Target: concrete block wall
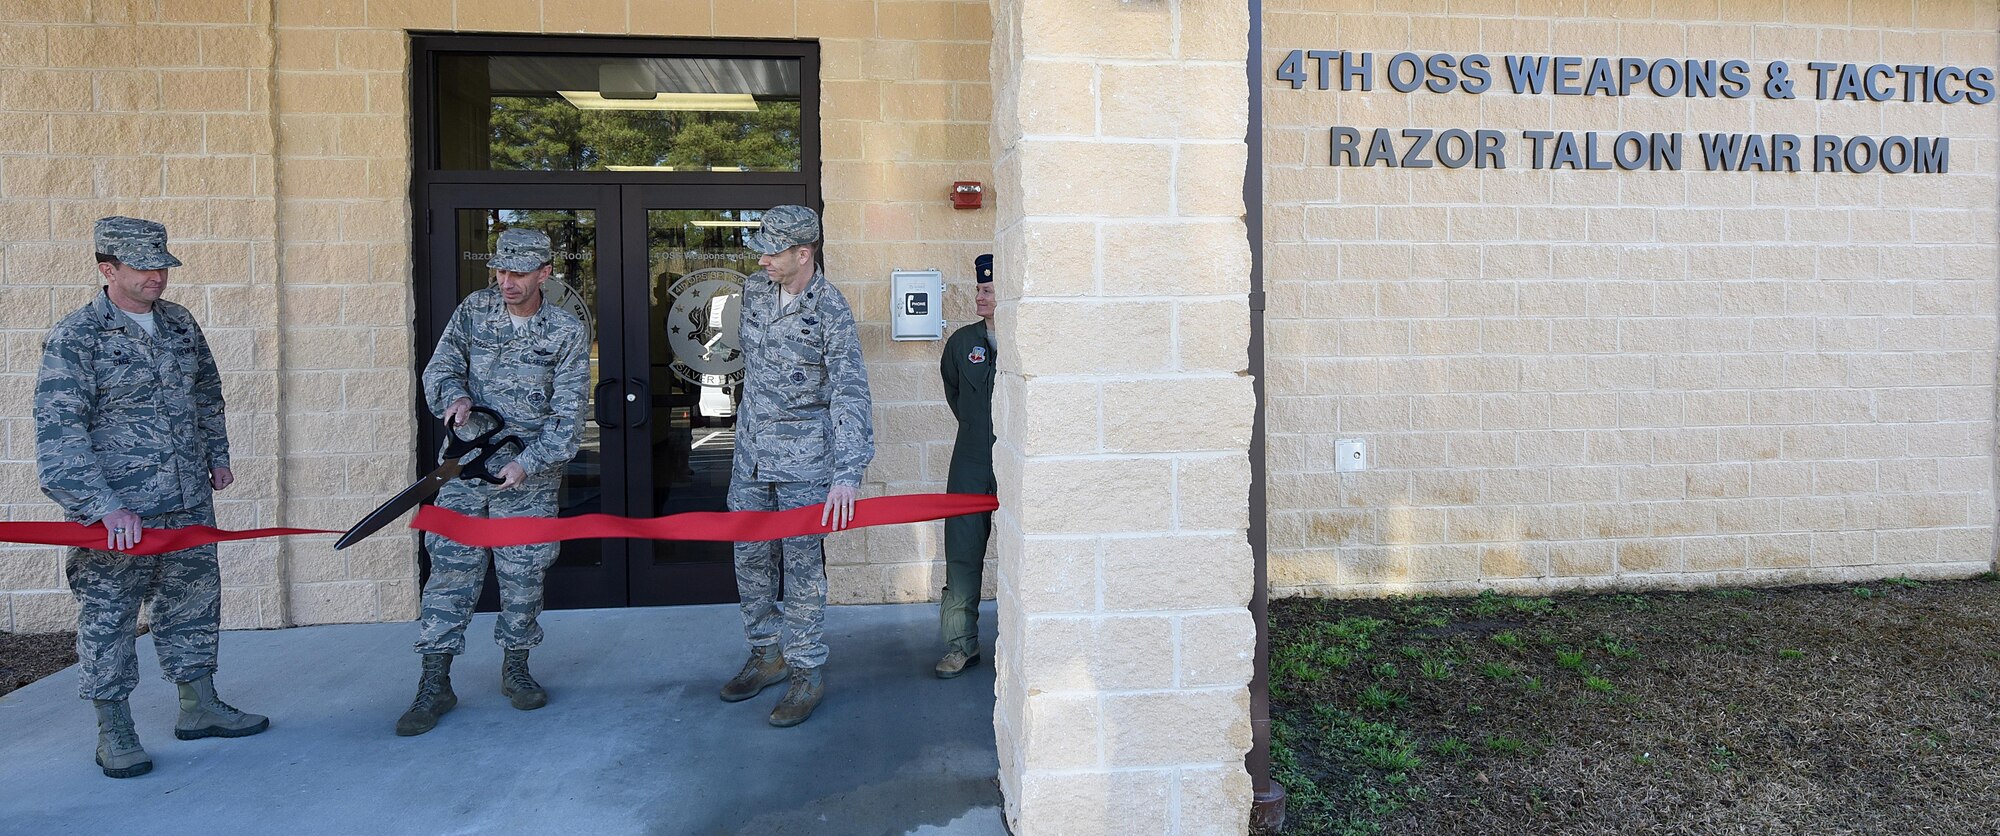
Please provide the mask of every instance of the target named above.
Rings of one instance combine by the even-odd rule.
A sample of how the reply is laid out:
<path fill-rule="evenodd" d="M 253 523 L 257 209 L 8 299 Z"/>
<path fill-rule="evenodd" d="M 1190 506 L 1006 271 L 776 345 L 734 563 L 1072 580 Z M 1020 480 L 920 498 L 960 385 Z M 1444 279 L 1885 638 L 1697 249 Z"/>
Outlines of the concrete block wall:
<path fill-rule="evenodd" d="M 456 0 L 82 0 L 0 5 L 0 90 L 0 247 L 4 247 L 7 364 L 3 370 L 6 438 L 0 501 L 14 520 L 54 515 L 33 480 L 32 381 L 42 333 L 96 287 L 88 246 L 89 220 L 116 210 L 167 221 L 187 267 L 177 271 L 167 297 L 191 306 L 206 327 L 224 370 L 240 480 L 223 501 L 223 524 L 343 528 L 417 473 L 410 186 L 409 31 L 818 39 L 821 49 L 823 190 L 831 276 L 858 310 L 875 395 L 878 456 L 863 488 L 869 494 L 941 491 L 954 430 L 935 371 L 940 343 L 894 343 L 886 337 L 888 271 L 897 267 L 940 267 L 948 279 L 947 318 L 970 322 L 972 257 L 992 250 L 995 192 L 984 211 L 952 211 L 947 194 L 953 180 L 989 180 L 988 4 L 979 0 L 784 0 L 744 3 L 703 0 Z M 231 628 L 406 619 L 416 615 L 415 537 L 384 535 L 336 554 L 325 537 L 224 546 L 225 620 Z M 831 597 L 845 603 L 934 600 L 942 583 L 941 525 L 839 534 L 830 541 Z M 60 630 L 74 621 L 56 550 L 0 546 L 0 630 Z"/>
<path fill-rule="evenodd" d="M 277 270 L 274 246 L 277 217 L 270 122 L 272 41 L 268 5 L 242 2 L 76 2 L 0 4 L 0 270 L 0 337 L 5 343 L 5 366 L 0 368 L 0 421 L 7 443 L 0 456 L 0 503 L 8 520 L 58 520 L 61 511 L 37 489 L 32 400 L 43 337 L 54 321 L 88 301 L 103 284 L 92 259 L 91 227 L 97 217 L 119 213 L 156 219 L 170 227 L 170 247 L 187 265 L 173 271 L 165 298 L 188 307 L 202 325 L 224 375 L 236 485 L 216 498 L 220 525 L 238 528 L 279 524 L 285 507 L 277 476 L 281 448 Z M 74 604 L 62 577 L 62 549 L 0 545 L 0 631 L 74 630 Z M 287 623 L 278 542 L 225 543 L 220 549 L 225 627 L 268 627 Z"/>
<path fill-rule="evenodd" d="M 1503 88 L 1500 54 L 1747 60 L 1759 85 L 1768 61 L 1820 61 L 1976 67 L 2000 63 L 1995 2 L 1504 2 L 1273 0 L 1265 4 L 1266 202 L 1271 579 L 1279 594 L 1350 595 L 1830 581 L 1896 576 L 1964 576 L 1993 566 L 1996 331 L 1996 106 L 1814 100 L 1807 76 L 1799 100 L 1628 97 L 1518 96 Z M 1942 136 L 1951 140 L 1950 174 L 1710 172 L 1690 146 L 1687 171 L 1539 171 L 1529 168 L 1521 130 L 1712 132 Z M 1300 89 L 1272 76 L 1290 49 L 1493 55 L 1496 85 L 1484 94 Z M 1329 127 L 1375 128 L 1498 129 L 1511 135 L 1507 170 L 1329 166 Z M 1368 471 L 1336 473 L 1335 443 L 1345 437 L 1368 442 Z"/>
<path fill-rule="evenodd" d="M 1249 251 L 1240 189 L 1245 165 L 1247 5 L 1231 0 L 1132 3 L 1115 0 L 1001 0 L 995 3 L 993 155 L 1002 192 L 996 284 L 1002 358 L 995 410 L 1001 510 L 995 515 L 1003 596 L 1000 609 L 996 722 L 1007 817 L 1015 833 L 1242 833 L 1252 792 L 1242 758 L 1250 743 L 1248 707 L 1254 625 L 1246 608 L 1254 577 L 1247 539 L 1248 444 L 1254 401 L 1247 369 Z"/>

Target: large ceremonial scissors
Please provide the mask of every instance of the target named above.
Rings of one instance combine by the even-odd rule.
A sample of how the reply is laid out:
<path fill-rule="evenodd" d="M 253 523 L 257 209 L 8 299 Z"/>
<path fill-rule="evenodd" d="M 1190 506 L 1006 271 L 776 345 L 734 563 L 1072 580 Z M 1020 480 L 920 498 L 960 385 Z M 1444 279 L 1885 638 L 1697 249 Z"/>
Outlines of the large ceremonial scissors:
<path fill-rule="evenodd" d="M 504 480 L 490 470 L 489 461 L 498 452 L 511 446 L 518 455 L 523 449 L 523 441 L 515 435 L 496 438 L 505 427 L 504 421 L 495 410 L 473 405 L 460 427 L 473 425 L 475 415 L 490 419 L 491 426 L 471 438 L 461 438 L 453 427 L 446 425 L 446 443 L 437 468 L 370 513 L 345 532 L 333 547 L 338 550 L 363 540 L 434 495 L 451 479 L 479 479 L 492 484 L 501 484 Z M 476 452 L 471 459 L 464 458 Z"/>

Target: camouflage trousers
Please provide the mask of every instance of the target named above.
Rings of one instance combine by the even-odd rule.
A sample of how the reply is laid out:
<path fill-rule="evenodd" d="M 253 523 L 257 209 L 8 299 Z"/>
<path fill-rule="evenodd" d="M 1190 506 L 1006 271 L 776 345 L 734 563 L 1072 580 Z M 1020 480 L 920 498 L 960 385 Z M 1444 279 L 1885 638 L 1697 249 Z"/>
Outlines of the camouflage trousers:
<path fill-rule="evenodd" d="M 425 542 L 430 559 L 430 575 L 424 586 L 416 653 L 460 655 L 465 647 L 464 633 L 480 596 L 489 558 L 497 578 L 502 606 L 495 629 L 494 640 L 504 649 L 526 649 L 536 647 L 544 637 L 537 618 L 543 609 L 544 576 L 559 554 L 559 543 L 548 543 L 486 549 L 465 545 L 428 533 Z M 555 517 L 557 510 L 558 477 L 533 478 L 508 491 L 484 482 L 454 479 L 440 490 L 436 502 L 439 506 L 471 516 L 492 517 L 532 516 Z"/>
<path fill-rule="evenodd" d="M 746 637 L 753 648 L 783 643 L 782 654 L 788 664 L 798 669 L 823 666 L 828 652 L 822 638 L 827 590 L 822 534 L 773 541 L 741 542 L 734 545 L 734 565 Z M 780 510 L 824 504 L 830 487 L 825 483 L 732 481 L 727 500 L 729 510 Z M 779 602 L 782 577 L 783 603 Z"/>
<path fill-rule="evenodd" d="M 217 548 L 214 544 L 145 557 L 95 549 L 69 548 L 65 568 L 70 588 L 79 605 L 76 649 L 80 662 L 79 695 L 86 700 L 125 700 L 137 683 L 136 633 L 141 605 L 148 609 L 151 635 L 165 679 L 177 683 L 195 680 L 215 672 L 220 608 Z M 196 508 L 141 518 L 144 530 L 214 524 L 211 504 Z"/>

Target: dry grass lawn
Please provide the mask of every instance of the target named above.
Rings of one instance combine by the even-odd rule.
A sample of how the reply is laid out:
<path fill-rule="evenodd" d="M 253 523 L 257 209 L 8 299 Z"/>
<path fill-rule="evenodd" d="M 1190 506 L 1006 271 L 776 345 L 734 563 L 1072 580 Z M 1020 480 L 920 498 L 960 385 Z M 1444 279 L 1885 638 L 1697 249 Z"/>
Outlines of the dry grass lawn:
<path fill-rule="evenodd" d="M 1272 602 L 1272 685 L 1275 776 L 1289 789 L 1289 834 L 1769 833 L 2000 834 L 2000 579 L 1937 583 L 1896 580 L 1860 585 L 1674 593 L 1347 601 L 1299 599 Z"/>

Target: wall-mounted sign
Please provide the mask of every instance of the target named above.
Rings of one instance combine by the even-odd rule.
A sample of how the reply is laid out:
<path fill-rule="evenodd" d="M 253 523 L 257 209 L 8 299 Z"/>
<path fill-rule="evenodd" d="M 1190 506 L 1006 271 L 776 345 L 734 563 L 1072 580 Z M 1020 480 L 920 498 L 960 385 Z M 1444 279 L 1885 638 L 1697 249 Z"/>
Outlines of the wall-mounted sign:
<path fill-rule="evenodd" d="M 1514 135 L 1494 129 L 1405 129 L 1330 127 L 1330 166 L 1504 169 L 1523 158 L 1531 169 L 1681 171 L 1693 162 L 1710 171 L 1948 173 L 1950 144 L 1948 137 L 1891 135 L 1882 137 L 1769 133 L 1684 133 L 1627 131 L 1523 130 Z M 1499 82 L 1514 95 L 1740 99 L 1757 89 L 1770 100 L 1797 99 L 1804 93 L 1790 63 L 1776 60 L 1766 65 L 1760 84 L 1748 62 L 1738 59 L 1655 59 L 1533 55 L 1435 54 L 1397 53 L 1381 60 L 1373 53 L 1338 50 L 1294 50 L 1279 64 L 1275 77 L 1299 91 L 1312 82 L 1318 91 L 1372 92 L 1378 82 L 1399 93 L 1486 94 Z M 1996 92 L 1994 68 L 1896 64 L 1857 64 L 1813 61 L 1804 65 L 1813 99 L 1832 102 L 1899 102 L 1978 106 L 1992 102 Z"/>

